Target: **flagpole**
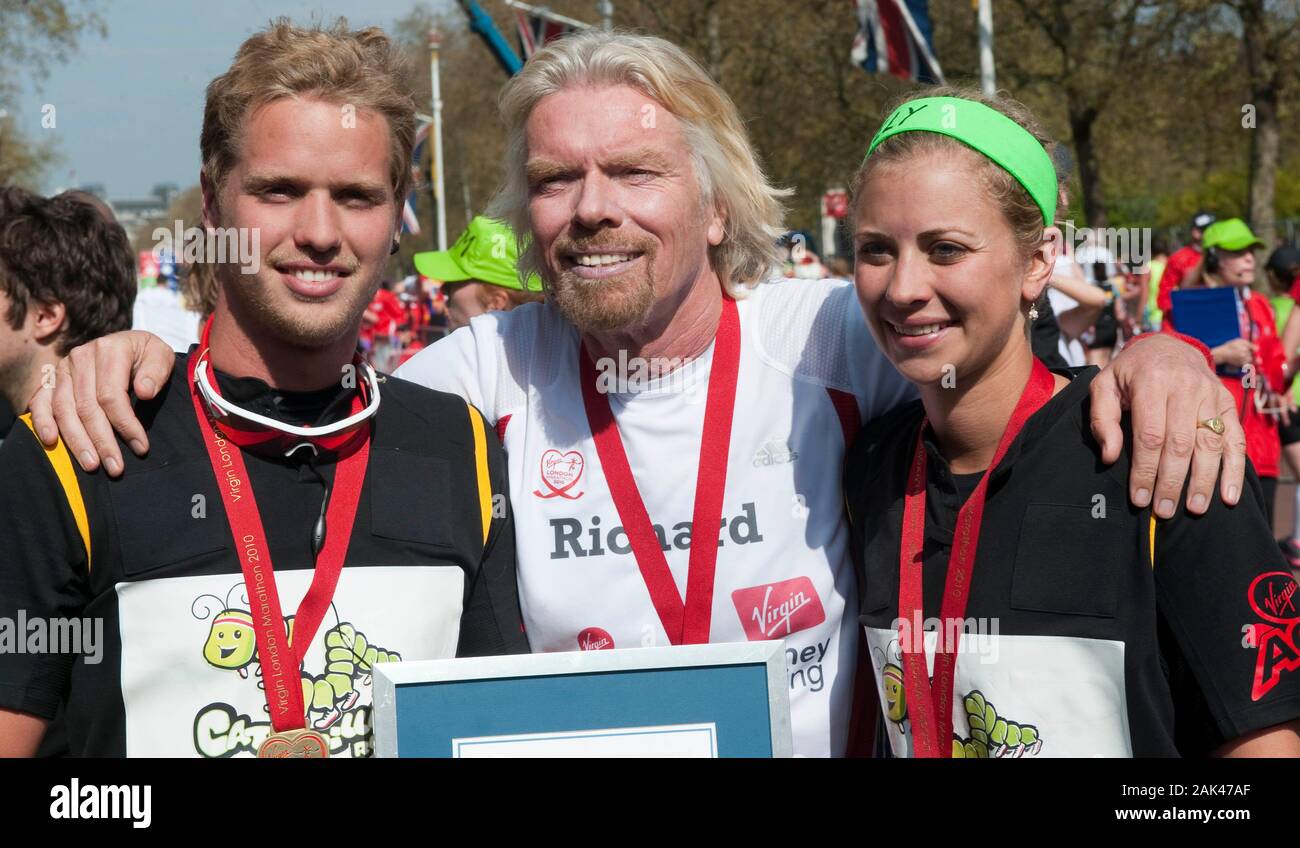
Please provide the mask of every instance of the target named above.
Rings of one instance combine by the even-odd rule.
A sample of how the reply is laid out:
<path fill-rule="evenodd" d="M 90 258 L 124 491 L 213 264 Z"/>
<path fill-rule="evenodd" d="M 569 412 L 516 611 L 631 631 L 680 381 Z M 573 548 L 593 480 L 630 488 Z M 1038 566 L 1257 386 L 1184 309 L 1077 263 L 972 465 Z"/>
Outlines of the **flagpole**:
<path fill-rule="evenodd" d="M 435 27 L 428 32 L 428 45 L 430 50 L 431 86 L 433 113 L 434 160 L 433 164 L 434 174 L 433 187 L 435 206 L 437 241 L 437 250 L 447 250 L 447 244 L 442 139 L 442 100 L 440 91 L 439 54 L 441 35 Z"/>
<path fill-rule="evenodd" d="M 517 0 L 503 0 L 506 6 L 549 21 L 578 29 L 588 29 L 592 26 L 584 22 L 555 13 L 543 7 L 534 6 Z M 609 9 L 612 16 L 612 2 Z"/>
<path fill-rule="evenodd" d="M 982 92 L 987 96 L 991 97 L 995 95 L 996 89 L 994 56 L 993 49 L 993 27 L 992 0 L 978 0 L 978 16 L 979 48 Z"/>

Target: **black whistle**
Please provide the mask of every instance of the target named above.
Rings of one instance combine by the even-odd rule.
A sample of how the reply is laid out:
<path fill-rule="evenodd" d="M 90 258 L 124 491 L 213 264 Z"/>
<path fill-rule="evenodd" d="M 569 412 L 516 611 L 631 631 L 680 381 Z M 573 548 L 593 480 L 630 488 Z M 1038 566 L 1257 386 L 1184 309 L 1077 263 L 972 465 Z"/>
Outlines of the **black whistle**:
<path fill-rule="evenodd" d="M 318 556 L 323 547 L 327 532 L 327 527 L 326 514 L 329 495 L 328 490 L 322 500 L 320 512 L 312 530 L 312 537 L 311 542 L 313 557 Z"/>
<path fill-rule="evenodd" d="M 318 555 L 323 547 L 327 531 L 326 518 L 323 510 L 314 525 L 312 532 L 312 551 L 314 556 Z"/>
<path fill-rule="evenodd" d="M 324 478 L 316 467 L 314 454 L 308 460 L 310 469 L 324 488 L 319 514 L 312 529 L 311 540 L 311 547 L 314 559 L 318 556 L 324 545 L 327 533 L 327 524 L 326 515 L 331 492 L 331 486 Z"/>

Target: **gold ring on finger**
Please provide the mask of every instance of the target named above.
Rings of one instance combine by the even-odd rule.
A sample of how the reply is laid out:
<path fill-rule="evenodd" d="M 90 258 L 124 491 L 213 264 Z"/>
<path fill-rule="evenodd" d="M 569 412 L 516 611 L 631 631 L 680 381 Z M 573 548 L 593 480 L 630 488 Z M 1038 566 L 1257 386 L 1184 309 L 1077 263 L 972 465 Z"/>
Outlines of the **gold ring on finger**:
<path fill-rule="evenodd" d="M 1225 432 L 1226 428 L 1222 419 L 1218 417 L 1214 417 L 1198 421 L 1198 427 L 1202 427 L 1210 430 L 1216 434 L 1222 436 Z"/>

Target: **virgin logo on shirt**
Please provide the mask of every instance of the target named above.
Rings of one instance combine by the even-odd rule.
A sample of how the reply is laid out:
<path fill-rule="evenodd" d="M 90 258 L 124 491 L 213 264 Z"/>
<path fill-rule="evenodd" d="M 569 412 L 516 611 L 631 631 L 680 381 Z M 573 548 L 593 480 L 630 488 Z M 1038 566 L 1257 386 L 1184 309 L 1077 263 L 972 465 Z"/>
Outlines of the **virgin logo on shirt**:
<path fill-rule="evenodd" d="M 1261 575 L 1252 582 L 1249 592 L 1249 599 L 1252 607 L 1261 618 L 1273 623 L 1285 625 L 1295 622 L 1300 616 L 1296 604 L 1297 584 L 1290 574 L 1283 572 L 1274 572 Z"/>
<path fill-rule="evenodd" d="M 578 635 L 579 649 L 585 651 L 612 649 L 616 646 L 611 635 L 603 629 L 598 627 L 590 627 L 581 631 Z"/>
<path fill-rule="evenodd" d="M 1270 572 L 1258 576 L 1252 583 L 1248 591 L 1248 599 L 1252 608 L 1266 623 L 1253 624 L 1253 643 L 1258 650 L 1251 699 L 1257 702 L 1275 687 L 1284 671 L 1300 670 L 1300 612 L 1297 608 L 1297 582 L 1288 572 Z"/>
<path fill-rule="evenodd" d="M 752 641 L 776 639 L 817 626 L 826 620 L 825 612 L 811 580 L 803 576 L 779 582 L 735 590 L 731 595 L 748 640 Z"/>
<path fill-rule="evenodd" d="M 572 451 L 562 453 L 554 449 L 549 449 L 542 454 L 540 467 L 542 486 L 549 491 L 544 492 L 540 489 L 533 491 L 534 496 L 544 499 L 559 497 L 574 500 L 580 498 L 583 492 L 569 492 L 578 484 L 585 466 L 585 460 L 579 451 Z"/>

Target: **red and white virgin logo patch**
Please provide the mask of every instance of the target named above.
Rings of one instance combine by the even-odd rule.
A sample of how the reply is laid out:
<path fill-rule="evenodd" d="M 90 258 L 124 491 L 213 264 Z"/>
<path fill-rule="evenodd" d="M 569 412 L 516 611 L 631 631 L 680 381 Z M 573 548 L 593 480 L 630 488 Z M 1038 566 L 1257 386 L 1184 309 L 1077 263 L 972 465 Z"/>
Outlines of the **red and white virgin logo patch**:
<path fill-rule="evenodd" d="M 1300 588 L 1291 573 L 1279 571 L 1261 574 L 1255 578 L 1248 590 L 1248 600 L 1255 613 L 1265 621 L 1252 624 L 1247 644 L 1257 648 L 1257 659 L 1252 690 L 1252 701 L 1259 701 L 1277 685 L 1283 672 L 1300 671 L 1300 596 Z"/>
<path fill-rule="evenodd" d="M 559 497 L 575 500 L 583 495 L 582 491 L 572 492 L 579 482 L 585 467 L 585 460 L 579 451 L 571 451 L 564 453 L 554 449 L 549 449 L 541 456 L 540 469 L 542 487 L 548 491 L 536 490 L 532 493 L 542 499 Z"/>
<path fill-rule="evenodd" d="M 793 633 L 814 627 L 825 621 L 825 612 L 811 580 L 805 576 L 779 582 L 735 590 L 731 595 L 748 640 L 753 641 L 783 638 Z"/>
<path fill-rule="evenodd" d="M 611 649 L 615 647 L 614 641 L 611 635 L 603 629 L 598 627 L 590 627 L 581 631 L 578 635 L 579 649 L 585 651 Z"/>

